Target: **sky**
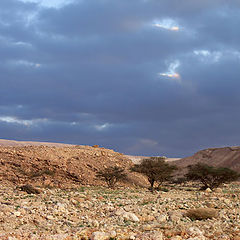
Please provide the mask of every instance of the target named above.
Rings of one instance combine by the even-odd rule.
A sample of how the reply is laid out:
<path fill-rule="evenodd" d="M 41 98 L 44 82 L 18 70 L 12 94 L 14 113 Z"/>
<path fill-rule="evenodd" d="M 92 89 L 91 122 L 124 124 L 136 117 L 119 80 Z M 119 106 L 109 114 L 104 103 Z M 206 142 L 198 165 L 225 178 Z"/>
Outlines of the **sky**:
<path fill-rule="evenodd" d="M 130 0 L 0 0 L 0 138 L 4 139 L 59 142 L 81 145 L 98 145 L 127 154 L 178 157 L 188 156 L 199 150 L 211 147 L 240 145 L 240 1 L 236 0 Z"/>

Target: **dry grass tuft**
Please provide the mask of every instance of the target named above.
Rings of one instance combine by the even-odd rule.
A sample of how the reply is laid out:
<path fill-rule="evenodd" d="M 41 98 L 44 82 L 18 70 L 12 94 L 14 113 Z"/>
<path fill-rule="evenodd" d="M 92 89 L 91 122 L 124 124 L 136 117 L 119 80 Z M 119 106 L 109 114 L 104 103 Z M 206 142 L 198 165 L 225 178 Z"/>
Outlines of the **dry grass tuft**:
<path fill-rule="evenodd" d="M 207 219 L 216 218 L 218 215 L 218 211 L 216 209 L 212 208 L 198 208 L 196 209 L 191 209 L 187 211 L 185 215 L 191 219 L 194 220 L 203 220 Z"/>

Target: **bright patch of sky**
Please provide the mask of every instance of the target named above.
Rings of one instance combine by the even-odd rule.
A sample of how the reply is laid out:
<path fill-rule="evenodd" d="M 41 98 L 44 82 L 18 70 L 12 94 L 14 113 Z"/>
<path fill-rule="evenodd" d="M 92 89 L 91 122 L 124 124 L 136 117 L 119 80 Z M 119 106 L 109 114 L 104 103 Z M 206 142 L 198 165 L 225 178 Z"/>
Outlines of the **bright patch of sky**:
<path fill-rule="evenodd" d="M 20 120 L 14 117 L 4 116 L 5 117 L 0 117 L 0 121 L 8 123 L 14 123 L 27 126 L 32 125 L 32 121 L 28 120 Z"/>
<path fill-rule="evenodd" d="M 27 3 L 36 3 L 43 7 L 52 8 L 60 8 L 73 2 L 75 1 L 73 0 L 19 0 L 19 1 Z"/>
<path fill-rule="evenodd" d="M 179 24 L 178 26 L 177 22 L 172 19 L 165 19 L 161 20 L 154 20 L 152 26 L 159 28 L 161 28 L 173 31 L 179 31 L 180 29 Z"/>
<path fill-rule="evenodd" d="M 49 121 L 46 119 L 41 119 L 27 120 L 19 119 L 15 117 L 9 116 L 0 116 L 0 122 L 4 122 L 9 123 L 22 125 L 27 126 L 31 126 L 35 124 L 39 124 L 38 123 Z"/>
<path fill-rule="evenodd" d="M 41 64 L 39 63 L 30 62 L 25 60 L 14 60 L 16 61 L 11 61 L 10 63 L 11 65 L 22 66 L 37 68 L 41 67 Z"/>
<path fill-rule="evenodd" d="M 219 51 L 214 51 L 212 52 L 208 50 L 194 50 L 194 54 L 198 56 L 199 56 L 201 61 L 206 61 L 206 59 L 209 63 L 209 61 L 214 62 L 214 63 L 219 61 L 222 56 L 222 53 Z"/>
<path fill-rule="evenodd" d="M 168 71 L 163 73 L 159 73 L 158 75 L 170 78 L 171 79 L 178 81 L 180 81 L 180 77 L 181 78 L 179 73 L 176 72 L 178 71 L 176 71 L 179 66 L 180 66 L 180 62 L 177 60 L 173 62 L 169 65 L 168 70 Z"/>
<path fill-rule="evenodd" d="M 96 130 L 97 129 L 98 131 L 102 131 L 110 127 L 112 125 L 108 123 L 105 123 L 101 125 L 96 125 L 94 126 Z"/>

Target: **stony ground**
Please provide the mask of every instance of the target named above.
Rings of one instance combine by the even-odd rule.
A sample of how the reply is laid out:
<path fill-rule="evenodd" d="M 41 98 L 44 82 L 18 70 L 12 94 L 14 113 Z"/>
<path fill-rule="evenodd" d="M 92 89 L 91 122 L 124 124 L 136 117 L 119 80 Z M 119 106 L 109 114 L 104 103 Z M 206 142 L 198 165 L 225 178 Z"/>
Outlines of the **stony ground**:
<path fill-rule="evenodd" d="M 40 194 L 28 194 L 13 186 L 0 185 L 0 239 L 7 239 L 11 240 L 22 239 L 42 239 L 71 240 L 78 239 L 109 240 L 120 239 L 159 240 L 164 239 L 179 240 L 183 239 L 194 240 L 214 239 L 219 240 L 240 240 L 240 188 L 239 184 L 231 184 L 219 189 L 215 192 L 199 192 L 195 188 L 187 186 L 168 186 L 168 192 L 158 192 L 152 193 L 144 188 L 121 188 L 113 190 L 102 187 L 81 187 L 74 189 L 64 189 L 50 188 L 46 189 L 42 188 Z M 218 214 L 214 218 L 203 220 L 195 220 L 186 216 L 186 212 L 190 209 L 195 209 L 197 208 L 213 209 Z"/>

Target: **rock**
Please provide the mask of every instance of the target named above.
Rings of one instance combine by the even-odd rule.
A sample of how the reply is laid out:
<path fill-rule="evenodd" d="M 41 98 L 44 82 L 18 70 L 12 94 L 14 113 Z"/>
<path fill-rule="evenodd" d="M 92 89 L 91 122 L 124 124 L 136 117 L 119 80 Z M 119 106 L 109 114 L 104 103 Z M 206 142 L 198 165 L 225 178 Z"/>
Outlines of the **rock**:
<path fill-rule="evenodd" d="M 225 204 L 230 205 L 232 201 L 229 199 L 224 199 Z"/>
<path fill-rule="evenodd" d="M 96 232 L 93 232 L 91 238 L 91 240 L 108 240 L 110 238 L 109 234 L 104 232 L 98 232 L 100 231 Z"/>
<path fill-rule="evenodd" d="M 48 215 L 46 218 L 49 220 L 54 220 L 54 217 L 52 215 Z"/>
<path fill-rule="evenodd" d="M 155 231 L 152 235 L 152 237 L 151 235 L 152 240 L 163 240 L 163 236 L 162 232 L 158 231 Z"/>
<path fill-rule="evenodd" d="M 205 205 L 209 208 L 214 208 L 216 206 L 214 204 L 210 202 L 206 202 Z"/>
<path fill-rule="evenodd" d="M 20 217 L 21 216 L 21 212 L 17 211 L 18 212 L 14 212 L 14 214 L 16 217 Z"/>
<path fill-rule="evenodd" d="M 92 226 L 98 228 L 99 226 L 99 222 L 96 220 L 95 220 L 92 222 Z"/>
<path fill-rule="evenodd" d="M 171 237 L 170 240 L 182 240 L 182 237 L 180 236 L 173 236 L 175 237 Z"/>
<path fill-rule="evenodd" d="M 183 213 L 180 211 L 171 211 L 167 214 L 169 214 L 169 217 L 172 222 L 178 223 L 181 219 L 183 217 Z"/>
<path fill-rule="evenodd" d="M 125 212 L 124 214 L 123 212 L 122 218 L 123 216 L 124 220 L 128 221 L 139 222 L 140 221 L 138 217 L 133 213 L 129 212 Z"/>
<path fill-rule="evenodd" d="M 199 237 L 203 236 L 203 230 L 202 232 L 199 228 L 195 227 L 190 227 L 187 231 L 187 233 L 191 236 L 196 237 L 197 236 L 201 236 Z"/>
<path fill-rule="evenodd" d="M 168 217 L 167 215 L 161 215 L 157 217 L 157 221 L 159 222 L 163 222 L 167 221 Z"/>
<path fill-rule="evenodd" d="M 99 145 L 94 145 L 91 147 L 95 148 L 99 148 Z"/>
<path fill-rule="evenodd" d="M 213 191 L 209 188 L 208 188 L 204 191 L 207 193 L 211 193 Z"/>
<path fill-rule="evenodd" d="M 32 186 L 27 184 L 27 185 L 20 186 L 19 188 L 20 190 L 28 193 L 29 194 L 39 194 L 42 192 L 36 188 Z"/>
<path fill-rule="evenodd" d="M 115 213 L 115 215 L 120 216 L 124 214 L 126 212 L 122 209 L 118 209 Z"/>
<path fill-rule="evenodd" d="M 8 239 L 9 240 L 18 240 L 18 238 L 9 236 Z"/>
<path fill-rule="evenodd" d="M 110 231 L 109 234 L 109 235 L 111 238 L 115 238 L 117 235 L 116 231 L 112 230 L 114 231 Z"/>
<path fill-rule="evenodd" d="M 192 237 L 194 238 L 190 237 L 192 238 L 187 238 L 187 240 L 203 240 L 207 239 L 203 236 L 199 236 L 197 237 Z"/>
<path fill-rule="evenodd" d="M 198 236 L 200 237 L 192 237 L 194 238 L 190 237 L 192 238 L 187 238 L 187 240 L 203 240 L 207 239 L 203 236 Z"/>
<path fill-rule="evenodd" d="M 143 231 L 151 231 L 152 229 L 152 225 L 148 224 L 149 225 L 145 225 L 142 227 Z"/>
<path fill-rule="evenodd" d="M 222 193 L 222 189 L 221 188 L 217 188 L 213 191 L 217 193 Z"/>
<path fill-rule="evenodd" d="M 163 236 L 162 232 L 158 231 L 152 231 L 154 232 L 146 233 L 145 233 L 137 235 L 135 239 L 138 240 L 162 240 L 164 239 Z"/>

